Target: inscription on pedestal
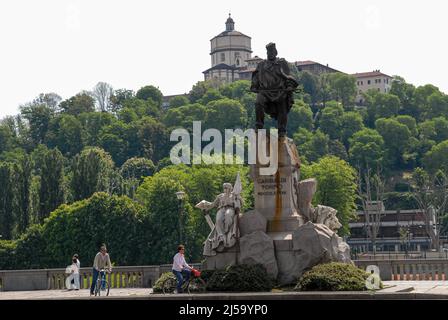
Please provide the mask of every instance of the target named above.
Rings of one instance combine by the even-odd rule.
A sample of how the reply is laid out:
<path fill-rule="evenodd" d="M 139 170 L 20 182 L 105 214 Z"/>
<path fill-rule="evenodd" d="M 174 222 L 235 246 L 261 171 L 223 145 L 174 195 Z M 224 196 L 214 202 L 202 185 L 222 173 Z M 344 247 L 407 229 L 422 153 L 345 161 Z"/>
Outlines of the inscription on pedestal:
<path fill-rule="evenodd" d="M 287 179 L 285 178 L 280 178 L 278 183 L 274 177 L 267 177 L 265 178 L 261 178 L 257 179 L 258 186 L 258 190 L 257 195 L 260 196 L 274 196 L 278 194 L 279 195 L 286 195 L 286 187 Z"/>

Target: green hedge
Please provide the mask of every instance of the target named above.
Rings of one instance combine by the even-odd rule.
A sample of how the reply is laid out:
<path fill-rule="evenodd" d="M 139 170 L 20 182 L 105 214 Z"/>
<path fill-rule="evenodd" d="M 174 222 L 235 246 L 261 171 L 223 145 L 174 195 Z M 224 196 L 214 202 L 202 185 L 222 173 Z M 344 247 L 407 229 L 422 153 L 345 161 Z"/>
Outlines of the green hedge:
<path fill-rule="evenodd" d="M 91 266 L 101 243 L 106 243 L 113 263 L 120 265 L 136 265 L 151 264 L 151 244 L 148 218 L 139 204 L 124 196 L 110 196 L 105 193 L 96 193 L 91 198 L 76 202 L 70 205 L 62 205 L 51 214 L 42 225 L 32 225 L 23 236 L 14 242 L 8 242 L 3 241 L 0 245 L 0 269 L 21 269 L 54 268 L 64 267 L 71 263 L 71 256 L 78 252 L 82 266 Z"/>
<path fill-rule="evenodd" d="M 217 270 L 212 273 L 207 282 L 207 291 L 220 291 L 243 292 L 247 292 L 270 291 L 273 287 L 274 283 L 263 266 L 259 264 L 255 265 L 240 265 L 230 266 L 223 270 Z M 206 277 L 207 273 L 205 273 Z"/>
<path fill-rule="evenodd" d="M 367 290 L 365 282 L 369 275 L 368 273 L 353 265 L 349 264 L 332 262 L 332 263 L 321 264 L 314 267 L 303 275 L 299 280 L 294 290 L 299 291 L 362 291 Z"/>
<path fill-rule="evenodd" d="M 159 278 L 158 278 L 153 287 L 153 293 L 162 293 L 162 285 L 165 280 L 169 278 L 177 279 L 176 278 L 172 271 L 168 272 L 163 273 Z"/>

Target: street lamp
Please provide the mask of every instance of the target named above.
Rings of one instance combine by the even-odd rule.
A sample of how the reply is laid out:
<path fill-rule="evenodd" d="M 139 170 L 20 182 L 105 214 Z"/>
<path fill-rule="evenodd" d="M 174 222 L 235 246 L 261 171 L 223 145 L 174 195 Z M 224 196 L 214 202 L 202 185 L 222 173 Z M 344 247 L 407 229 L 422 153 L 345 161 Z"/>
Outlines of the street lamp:
<path fill-rule="evenodd" d="M 185 197 L 186 193 L 182 191 L 178 191 L 177 193 L 176 191 L 176 196 L 179 201 L 178 207 L 179 209 L 179 244 L 182 244 L 183 242 L 183 201 Z"/>

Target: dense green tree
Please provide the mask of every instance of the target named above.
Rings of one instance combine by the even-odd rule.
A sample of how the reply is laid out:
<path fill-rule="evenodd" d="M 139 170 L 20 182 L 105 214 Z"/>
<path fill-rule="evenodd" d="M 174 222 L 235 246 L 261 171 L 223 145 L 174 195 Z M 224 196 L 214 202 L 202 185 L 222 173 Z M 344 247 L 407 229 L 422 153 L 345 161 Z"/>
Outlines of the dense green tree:
<path fill-rule="evenodd" d="M 301 71 L 303 72 L 299 72 L 298 79 L 299 77 L 299 83 L 303 89 L 304 92 L 309 95 L 311 105 L 315 105 L 318 100 L 319 88 L 319 77 L 306 71 Z"/>
<path fill-rule="evenodd" d="M 403 156 L 404 152 L 408 149 L 409 145 L 409 141 L 411 137 L 411 132 L 407 126 L 401 123 L 394 119 L 390 119 L 380 118 L 375 122 L 375 126 L 377 130 L 383 138 L 385 143 L 387 160 L 393 167 L 398 167 L 403 164 Z"/>
<path fill-rule="evenodd" d="M 416 116 L 419 120 L 423 120 L 433 118 L 429 112 L 430 109 L 429 105 L 429 101 L 428 101 L 430 96 L 436 93 L 440 93 L 439 89 L 432 85 L 428 84 L 426 85 L 417 87 L 414 92 L 413 98 L 413 103 L 417 106 L 418 110 L 418 114 L 414 116 Z"/>
<path fill-rule="evenodd" d="M 80 122 L 85 133 L 85 144 L 91 146 L 99 146 L 100 133 L 103 127 L 110 125 L 117 120 L 114 117 L 111 113 L 101 112 L 91 112 L 89 113 L 84 113 L 79 115 L 78 119 Z"/>
<path fill-rule="evenodd" d="M 227 85 L 220 87 L 220 90 L 221 94 L 228 98 L 237 100 L 241 100 L 244 95 L 250 92 L 250 88 L 251 82 L 247 80 L 238 80 Z"/>
<path fill-rule="evenodd" d="M 190 103 L 195 103 L 204 96 L 208 89 L 213 88 L 218 88 L 210 81 L 200 81 L 193 85 L 193 86 L 188 95 Z"/>
<path fill-rule="evenodd" d="M 328 74 L 329 83 L 333 97 L 342 103 L 344 107 L 352 106 L 357 92 L 356 82 L 356 78 L 353 76 L 338 72 L 334 73 Z"/>
<path fill-rule="evenodd" d="M 34 105 L 44 105 L 51 109 L 53 111 L 51 112 L 56 112 L 59 105 L 59 104 L 62 100 L 61 96 L 55 93 L 41 93 L 33 100 L 31 104 Z"/>
<path fill-rule="evenodd" d="M 295 102 L 290 111 L 288 117 L 287 127 L 287 131 L 292 133 L 297 131 L 300 128 L 304 128 L 310 131 L 313 129 L 313 115 L 310 107 L 301 100 Z"/>
<path fill-rule="evenodd" d="M 425 168 L 428 172 L 433 174 L 440 170 L 445 171 L 443 172 L 448 173 L 448 140 L 446 140 L 432 147 L 430 151 L 425 154 L 423 161 Z"/>
<path fill-rule="evenodd" d="M 143 203 L 145 208 L 150 216 L 151 229 L 146 232 L 163 234 L 163 237 L 157 237 L 152 245 L 151 251 L 152 251 L 151 257 L 154 262 L 165 263 L 169 263 L 172 258 L 172 253 L 180 241 L 179 218 L 179 204 L 175 193 L 183 189 L 179 181 L 164 177 L 157 176 L 152 177 L 148 177 L 138 190 L 138 197 Z M 182 239 L 187 239 L 185 232 L 185 227 L 188 223 L 188 220 L 191 215 L 192 208 L 188 205 L 184 208 L 182 224 L 182 230 L 185 235 Z M 184 240 L 185 244 L 190 248 L 190 244 Z"/>
<path fill-rule="evenodd" d="M 140 180 L 141 183 L 145 177 L 153 175 L 155 168 L 154 164 L 150 159 L 134 157 L 127 160 L 120 168 L 120 172 L 123 177 L 127 179 L 134 178 Z"/>
<path fill-rule="evenodd" d="M 150 159 L 155 163 L 169 154 L 170 147 L 169 140 L 169 136 L 168 132 L 166 128 L 163 124 L 156 120 L 149 117 L 145 117 L 139 121 L 138 140 L 141 145 L 141 155 L 148 159 Z"/>
<path fill-rule="evenodd" d="M 144 100 L 148 100 L 150 99 L 155 102 L 158 107 L 160 108 L 162 104 L 163 96 L 162 92 L 157 88 L 151 85 L 147 86 L 145 86 L 139 89 L 136 94 L 136 98 Z"/>
<path fill-rule="evenodd" d="M 368 123 L 371 127 L 377 119 L 382 118 L 389 118 L 393 117 L 397 115 L 400 108 L 400 101 L 398 97 L 394 95 L 387 93 L 380 93 L 374 90 L 370 90 L 366 95 L 367 108 L 368 116 Z"/>
<path fill-rule="evenodd" d="M 374 129 L 365 128 L 355 133 L 349 140 L 350 147 L 349 152 L 350 162 L 355 166 L 359 167 L 363 167 L 367 166 L 371 168 L 375 168 L 381 162 L 383 158 L 384 148 L 384 141 L 381 135 Z"/>
<path fill-rule="evenodd" d="M 344 113 L 341 118 L 341 134 L 340 132 L 341 140 L 347 149 L 349 145 L 349 139 L 357 132 L 363 129 L 364 128 L 362 116 L 358 113 L 356 112 L 350 111 Z"/>
<path fill-rule="evenodd" d="M 9 150 L 13 143 L 12 141 L 13 137 L 13 134 L 10 129 L 7 125 L 0 122 L 0 154 L 5 151 Z"/>
<path fill-rule="evenodd" d="M 177 128 L 185 128 L 192 132 L 192 125 L 193 121 L 203 121 L 206 117 L 207 111 L 206 107 L 198 103 L 193 103 L 195 104 L 190 104 L 176 108 L 172 108 L 168 109 L 163 119 L 165 126 L 171 130 Z"/>
<path fill-rule="evenodd" d="M 135 97 L 135 94 L 133 90 L 123 89 L 118 89 L 113 92 L 110 98 L 110 111 L 115 112 L 116 112 L 120 111 L 123 107 L 124 102 Z"/>
<path fill-rule="evenodd" d="M 349 157 L 348 156 L 347 151 L 343 143 L 338 140 L 330 140 L 328 143 L 328 154 L 331 155 L 335 156 L 346 161 L 348 161 Z"/>
<path fill-rule="evenodd" d="M 308 161 L 313 162 L 328 154 L 328 150 L 329 139 L 328 135 L 324 134 L 322 131 L 318 130 L 313 134 L 313 133 L 303 128 L 299 128 L 299 130 L 293 135 L 293 139 L 298 149 L 300 155 Z"/>
<path fill-rule="evenodd" d="M 326 106 L 323 110 L 319 122 L 319 128 L 326 134 L 328 134 L 331 139 L 337 139 L 341 138 L 342 128 L 342 119 L 344 112 L 344 110 L 341 104 L 333 102 L 328 102 Z"/>
<path fill-rule="evenodd" d="M 58 148 L 64 155 L 68 156 L 72 156 L 80 152 L 85 144 L 84 142 L 86 139 L 86 134 L 80 121 L 78 117 L 68 114 L 63 114 L 53 119 L 50 124 L 50 129 L 46 137 L 47 141 L 47 145 L 51 148 Z"/>
<path fill-rule="evenodd" d="M 141 265 L 158 263 L 151 259 L 151 254 L 152 245 L 151 240 L 154 235 L 148 232 L 149 228 L 148 222 L 140 205 L 126 197 L 110 196 L 104 193 L 97 193 L 88 199 L 68 205 L 63 205 L 51 214 L 44 224 L 33 226 L 17 241 L 13 258 L 18 261 L 8 269 L 17 268 L 51 268 L 60 267 L 68 264 L 74 251 L 79 253 L 81 259 L 93 259 L 98 250 L 99 244 L 106 243 L 113 265 Z"/>
<path fill-rule="evenodd" d="M 39 196 L 40 202 L 38 220 L 41 224 L 49 215 L 49 214 L 65 201 L 64 178 L 64 158 L 61 152 L 57 148 L 50 150 L 48 150 L 44 156 L 41 170 Z"/>
<path fill-rule="evenodd" d="M 24 154 L 15 165 L 14 168 L 15 178 L 14 176 L 15 184 L 17 204 L 16 207 L 16 214 L 17 234 L 22 234 L 28 227 L 31 223 L 31 214 L 32 210 L 31 195 L 32 190 L 31 188 L 32 182 L 33 162 L 31 156 Z"/>
<path fill-rule="evenodd" d="M 0 189 L 0 234 L 2 237 L 2 239 L 9 240 L 13 238 L 14 232 L 15 219 L 14 215 L 15 193 L 14 187 L 15 183 L 14 178 L 14 169 L 11 163 L 4 162 L 0 162 L 0 185 L 2 186 Z"/>
<path fill-rule="evenodd" d="M 24 119 L 28 120 L 30 138 L 34 145 L 44 143 L 45 137 L 48 130 L 50 122 L 54 115 L 53 110 L 45 105 L 35 105 L 31 104 L 26 106 L 21 107 L 21 113 Z"/>
<path fill-rule="evenodd" d="M 131 123 L 138 120 L 138 116 L 136 112 L 132 109 L 127 107 L 122 109 L 117 112 L 117 118 L 121 121 L 125 123 Z"/>
<path fill-rule="evenodd" d="M 90 94 L 86 92 L 82 92 L 68 99 L 61 102 L 59 106 L 62 112 L 72 115 L 78 115 L 85 112 L 93 112 L 95 109 L 95 100 Z"/>
<path fill-rule="evenodd" d="M 308 165 L 302 165 L 302 172 L 303 178 L 309 178 L 314 177 L 317 181 L 317 190 L 313 200 L 313 204 L 320 204 L 330 206 L 337 210 L 337 216 L 342 226 L 338 233 L 342 235 L 349 235 L 349 227 L 348 223 L 356 217 L 356 206 L 355 201 L 357 197 L 356 193 L 357 187 L 357 175 L 355 170 L 345 161 L 332 156 L 322 157 L 318 162 Z"/>
<path fill-rule="evenodd" d="M 199 103 L 203 105 L 207 105 L 209 102 L 222 99 L 225 98 L 218 90 L 213 88 L 209 88 L 202 97 L 202 98 L 198 100 L 198 104 Z"/>
<path fill-rule="evenodd" d="M 150 116 L 154 117 L 158 117 L 160 114 L 160 107 L 150 98 L 146 99 L 148 100 L 141 99 L 137 98 L 131 98 L 127 100 L 123 103 L 123 108 L 126 109 L 130 109 L 134 110 L 138 117 Z"/>
<path fill-rule="evenodd" d="M 429 118 L 427 119 L 443 116 L 447 116 L 448 114 L 448 96 L 443 94 L 440 92 L 434 92 L 427 98 L 428 108 L 426 118 Z"/>
<path fill-rule="evenodd" d="M 400 114 L 409 115 L 417 119 L 419 115 L 419 111 L 413 100 L 415 88 L 412 84 L 406 83 L 405 79 L 398 76 L 394 76 L 391 83 L 391 88 L 389 93 L 398 97 L 400 101 L 401 108 L 400 110 Z"/>
<path fill-rule="evenodd" d="M 175 108 L 187 105 L 189 104 L 189 101 L 187 97 L 182 95 L 178 96 L 176 96 L 170 99 L 169 102 L 170 108 Z"/>
<path fill-rule="evenodd" d="M 414 137 L 418 135 L 418 132 L 416 120 L 412 117 L 408 115 L 400 115 L 394 118 L 396 120 L 402 124 L 406 125 L 410 131 L 412 136 L 414 136 Z"/>
<path fill-rule="evenodd" d="M 102 149 L 95 147 L 93 148 L 86 148 L 79 154 L 74 157 L 72 171 L 73 176 L 71 182 L 72 194 L 75 201 L 85 199 L 91 196 L 93 193 L 101 191 L 110 192 L 111 176 L 114 168 L 114 164 L 109 154 Z"/>
<path fill-rule="evenodd" d="M 226 98 L 224 99 L 216 100 L 209 103 L 206 108 L 207 112 L 204 126 L 207 128 L 212 128 L 220 130 L 223 133 L 225 129 L 244 128 L 247 121 L 245 109 L 239 101 Z"/>

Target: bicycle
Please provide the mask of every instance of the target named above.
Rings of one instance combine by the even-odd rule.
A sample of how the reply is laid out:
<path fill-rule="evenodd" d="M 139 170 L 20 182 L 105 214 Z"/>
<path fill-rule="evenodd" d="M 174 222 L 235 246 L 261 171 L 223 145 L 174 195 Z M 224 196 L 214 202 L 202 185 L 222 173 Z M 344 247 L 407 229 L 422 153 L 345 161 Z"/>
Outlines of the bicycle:
<path fill-rule="evenodd" d="M 110 283 L 107 281 L 106 276 L 106 271 L 105 269 L 101 269 L 99 272 L 99 275 L 96 282 L 95 289 L 94 294 L 95 292 L 95 296 L 101 296 L 101 291 L 105 291 L 105 295 L 107 296 L 109 295 L 110 287 Z"/>
<path fill-rule="evenodd" d="M 205 292 L 206 284 L 204 280 L 200 276 L 200 270 L 192 269 L 191 275 L 188 281 L 185 281 L 182 286 L 183 292 L 193 293 L 195 292 L 200 293 Z M 162 286 L 162 290 L 164 294 L 174 294 L 177 287 L 177 279 L 173 277 L 169 277 L 163 282 Z"/>

